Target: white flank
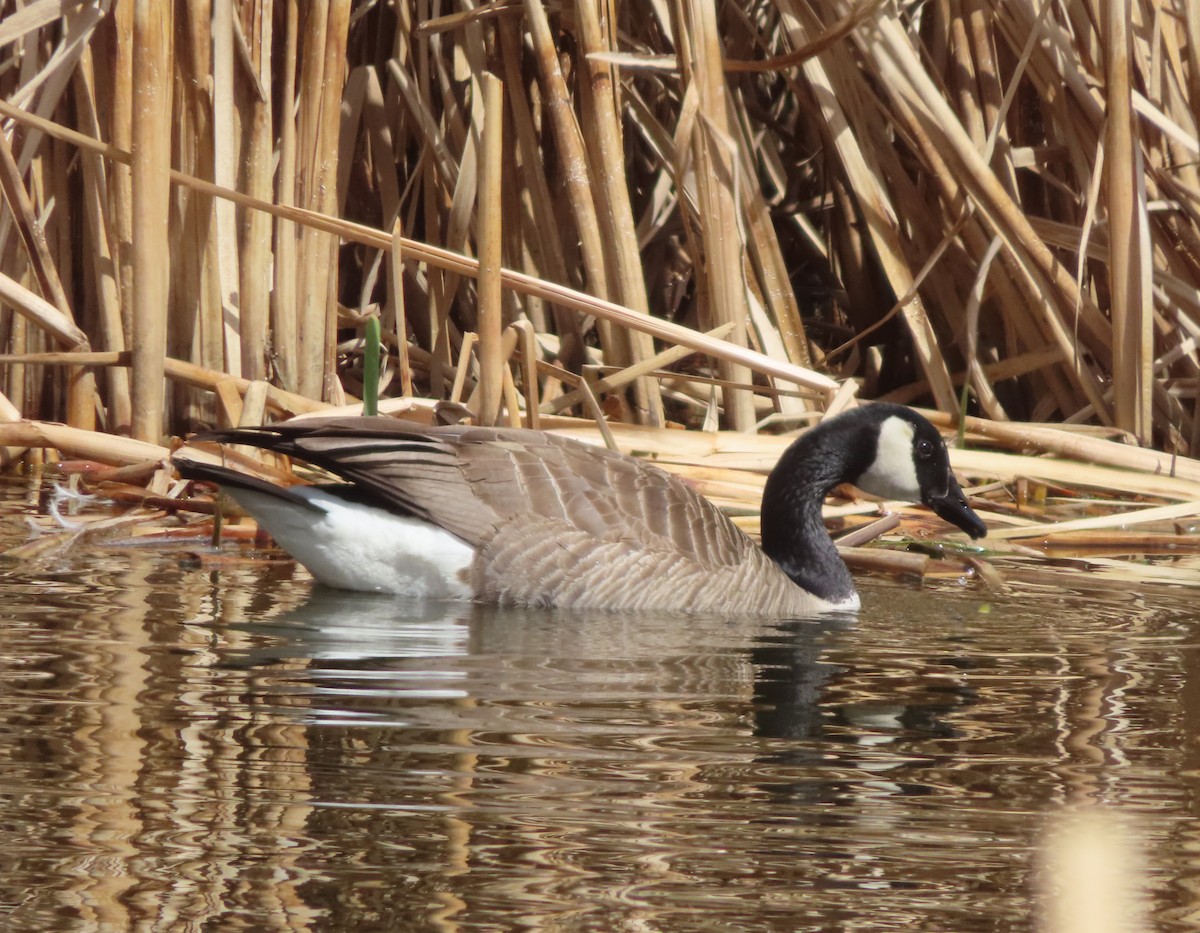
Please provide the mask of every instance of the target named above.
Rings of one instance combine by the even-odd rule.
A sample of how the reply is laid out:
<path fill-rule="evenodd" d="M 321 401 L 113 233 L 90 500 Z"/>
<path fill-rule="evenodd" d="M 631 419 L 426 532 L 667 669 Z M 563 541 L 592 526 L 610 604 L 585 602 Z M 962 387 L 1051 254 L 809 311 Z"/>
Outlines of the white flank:
<path fill-rule="evenodd" d="M 475 556 L 474 549 L 455 536 L 427 522 L 363 504 L 348 502 L 321 490 L 301 487 L 290 490 L 322 508 L 323 514 L 272 495 L 244 489 L 227 490 L 289 554 L 306 567 L 319 582 L 339 589 L 381 592 L 420 598 L 467 600 L 472 598 L 469 569 Z"/>
<path fill-rule="evenodd" d="M 876 457 L 874 461 L 855 483 L 861 489 L 877 497 L 911 502 L 920 500 L 921 496 L 913 450 L 914 424 L 902 418 L 893 415 L 880 424 Z"/>

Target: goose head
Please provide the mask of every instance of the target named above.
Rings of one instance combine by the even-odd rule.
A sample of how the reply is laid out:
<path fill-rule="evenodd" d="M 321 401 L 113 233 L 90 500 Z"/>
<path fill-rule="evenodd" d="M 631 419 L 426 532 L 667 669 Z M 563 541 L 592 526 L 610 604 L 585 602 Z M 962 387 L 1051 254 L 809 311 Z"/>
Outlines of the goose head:
<path fill-rule="evenodd" d="M 864 430 L 859 433 L 861 449 L 856 460 L 847 465 L 853 469 L 863 467 L 857 476 L 849 476 L 847 480 L 864 491 L 880 498 L 923 503 L 944 520 L 958 527 L 974 539 L 986 536 L 986 526 L 970 506 L 950 467 L 948 452 L 940 433 L 928 420 L 907 408 L 889 405 L 877 405 L 863 410 L 870 416 L 864 418 Z M 873 438 L 874 450 L 869 449 Z"/>
<path fill-rule="evenodd" d="M 946 446 L 939 432 L 926 418 L 903 406 L 878 403 L 847 411 L 810 429 L 787 449 L 768 479 L 764 491 L 761 528 L 763 549 L 798 585 L 832 602 L 853 599 L 853 581 L 825 531 L 820 510 L 824 498 L 837 484 L 848 483 L 881 498 L 921 503 L 974 539 L 986 535 L 986 526 L 972 509 L 951 470 Z"/>

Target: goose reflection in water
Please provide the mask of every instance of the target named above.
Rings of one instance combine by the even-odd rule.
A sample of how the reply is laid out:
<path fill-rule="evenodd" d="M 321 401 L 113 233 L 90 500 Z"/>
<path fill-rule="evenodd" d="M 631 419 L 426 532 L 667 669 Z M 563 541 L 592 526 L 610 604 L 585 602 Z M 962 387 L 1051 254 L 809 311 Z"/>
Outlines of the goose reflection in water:
<path fill-rule="evenodd" d="M 855 658 L 840 663 L 836 634 L 829 625 L 816 632 L 812 623 L 788 623 L 750 650 L 754 669 L 754 725 L 764 750 L 758 759 L 773 780 L 757 784 L 760 789 L 794 804 L 844 804 L 865 795 L 924 796 L 935 792 L 928 778 L 929 769 L 942 763 L 925 754 L 906 754 L 906 747 L 957 738 L 958 734 L 949 717 L 976 703 L 975 691 L 962 680 L 941 682 L 922 690 L 907 684 L 901 692 L 887 693 L 879 670 Z M 951 664 L 960 668 L 970 662 L 957 658 Z"/>
<path fill-rule="evenodd" d="M 952 738 L 955 732 L 943 716 L 973 703 L 971 690 L 959 682 L 899 697 L 880 694 L 873 669 L 860 678 L 854 661 L 834 661 L 841 631 L 854 624 L 852 616 L 823 615 L 815 619 L 760 623 L 730 651 L 731 631 L 746 628 L 746 619 L 502 609 L 490 606 L 414 600 L 317 588 L 305 603 L 267 622 L 240 625 L 253 640 L 225 654 L 225 663 L 256 668 L 289 661 L 292 676 L 313 686 L 310 712 L 319 719 L 346 712 L 340 703 L 371 706 L 357 712 L 384 718 L 413 701 L 460 698 L 512 706 L 531 705 L 546 713 L 559 700 L 573 707 L 592 698 L 596 704 L 678 700 L 709 712 L 703 721 L 711 728 L 752 726 L 753 735 L 771 741 L 757 749 L 761 761 L 796 764 L 820 762 L 825 755 L 821 742 L 876 747 L 916 733 L 925 738 Z M 480 726 L 477 709 L 468 717 Z M 574 718 L 564 709 L 564 724 Z"/>

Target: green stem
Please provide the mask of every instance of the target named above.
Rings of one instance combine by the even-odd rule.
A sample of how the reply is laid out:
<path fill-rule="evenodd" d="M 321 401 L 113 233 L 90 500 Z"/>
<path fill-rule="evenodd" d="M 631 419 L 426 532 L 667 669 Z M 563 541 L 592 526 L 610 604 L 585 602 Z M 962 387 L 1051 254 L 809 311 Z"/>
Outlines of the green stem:
<path fill-rule="evenodd" d="M 380 323 L 378 317 L 371 317 L 366 321 L 363 375 L 363 415 L 374 416 L 378 414 L 378 393 L 380 370 L 380 360 L 381 338 Z"/>

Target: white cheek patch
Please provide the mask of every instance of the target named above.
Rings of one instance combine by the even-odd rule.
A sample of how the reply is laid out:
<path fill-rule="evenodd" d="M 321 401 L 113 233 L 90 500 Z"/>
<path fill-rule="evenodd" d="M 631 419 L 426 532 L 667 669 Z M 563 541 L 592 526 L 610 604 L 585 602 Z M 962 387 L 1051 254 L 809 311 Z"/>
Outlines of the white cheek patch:
<path fill-rule="evenodd" d="M 878 497 L 913 502 L 921 500 L 921 492 L 914 459 L 913 442 L 916 427 L 907 420 L 893 415 L 880 425 L 876 456 L 874 461 L 855 483 L 862 490 Z"/>

